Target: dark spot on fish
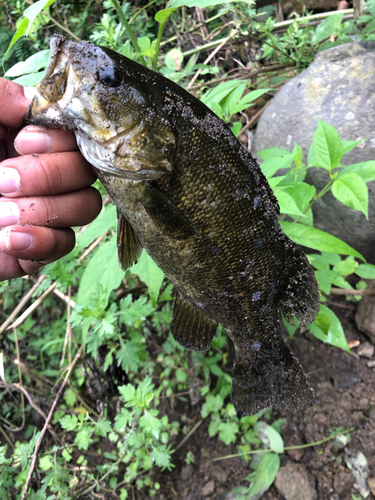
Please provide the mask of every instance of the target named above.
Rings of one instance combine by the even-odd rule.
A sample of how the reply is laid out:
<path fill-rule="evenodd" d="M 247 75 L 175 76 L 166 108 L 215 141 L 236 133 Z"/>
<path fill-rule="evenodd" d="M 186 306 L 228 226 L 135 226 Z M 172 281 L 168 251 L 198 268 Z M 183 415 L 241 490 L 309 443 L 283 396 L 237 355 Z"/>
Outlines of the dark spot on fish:
<path fill-rule="evenodd" d="M 97 74 L 98 80 L 101 84 L 107 87 L 115 88 L 120 86 L 122 82 L 122 78 L 121 77 L 117 71 L 113 66 L 105 66 L 103 67 L 99 67 Z"/>
<path fill-rule="evenodd" d="M 261 343 L 257 341 L 255 343 L 251 345 L 251 349 L 254 351 L 256 351 L 260 349 L 261 345 Z"/>
<path fill-rule="evenodd" d="M 255 301 L 259 300 L 261 295 L 261 292 L 259 291 L 255 291 L 257 292 L 253 292 L 252 296 L 252 300 Z"/>
<path fill-rule="evenodd" d="M 261 199 L 259 195 L 256 195 L 254 198 L 254 209 L 255 209 L 259 208 L 261 203 Z"/>
<path fill-rule="evenodd" d="M 264 238 L 260 238 L 255 240 L 254 241 L 254 248 L 256 249 L 260 249 L 264 248 L 265 244 L 265 242 Z"/>
<path fill-rule="evenodd" d="M 216 245 L 212 247 L 211 250 L 213 254 L 217 254 L 220 250 L 219 246 Z"/>

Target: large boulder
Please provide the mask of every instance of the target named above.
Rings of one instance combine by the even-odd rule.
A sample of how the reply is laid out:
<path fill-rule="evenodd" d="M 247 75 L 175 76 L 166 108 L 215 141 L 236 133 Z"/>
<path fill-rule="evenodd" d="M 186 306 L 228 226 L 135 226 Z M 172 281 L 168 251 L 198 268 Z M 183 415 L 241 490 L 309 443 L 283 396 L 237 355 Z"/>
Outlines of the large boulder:
<path fill-rule="evenodd" d="M 291 151 L 295 141 L 303 148 L 305 161 L 319 117 L 335 127 L 343 140 L 365 139 L 365 143 L 356 147 L 342 158 L 342 164 L 347 165 L 375 159 L 375 42 L 357 43 L 353 42 L 326 50 L 318 54 L 309 68 L 283 86 L 262 115 L 256 131 L 252 147 L 254 153 L 269 147 L 281 147 Z M 344 206 L 329 193 L 314 205 L 314 225 L 342 239 L 359 251 L 370 262 L 375 263 L 375 180 L 369 184 L 369 221 L 360 213 Z M 328 173 L 322 169 L 313 168 L 306 180 L 320 189 L 328 182 Z"/>

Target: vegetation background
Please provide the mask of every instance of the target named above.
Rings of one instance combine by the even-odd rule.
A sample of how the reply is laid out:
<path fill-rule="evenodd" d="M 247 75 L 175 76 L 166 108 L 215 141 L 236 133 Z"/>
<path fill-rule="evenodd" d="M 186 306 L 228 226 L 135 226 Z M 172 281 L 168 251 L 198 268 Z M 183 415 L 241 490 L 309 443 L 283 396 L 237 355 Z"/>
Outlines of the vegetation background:
<path fill-rule="evenodd" d="M 103 212 L 89 227 L 77 228 L 77 247 L 61 261 L 47 266 L 40 275 L 0 283 L 3 323 L 0 329 L 0 440 L 0 498 L 44 499 L 98 498 L 154 498 L 163 492 L 163 471 L 173 469 L 176 461 L 192 464 L 196 458 L 186 445 L 203 422 L 208 422 L 207 435 L 233 450 L 234 445 L 245 469 L 243 484 L 235 492 L 237 499 L 258 499 L 273 482 L 280 465 L 280 456 L 285 449 L 280 429 L 284 420 L 268 409 L 253 416 L 238 418 L 230 401 L 233 350 L 222 329 L 208 353 L 185 352 L 169 333 L 172 314 L 172 287 L 145 252 L 137 264 L 123 274 L 117 266 L 116 210 L 98 183 L 104 198 Z M 374 39 L 375 0 L 366 1 L 367 9 L 359 16 L 354 9 L 315 16 L 306 10 L 278 23 L 274 5 L 258 8 L 252 0 L 221 3 L 214 0 L 183 0 L 138 2 L 41 0 L 37 2 L 0 1 L 0 52 L 5 77 L 32 86 L 42 78 L 49 57 L 48 42 L 54 33 L 107 46 L 158 71 L 191 91 L 228 123 L 247 148 L 251 143 L 251 129 L 280 85 L 309 65 L 317 52 L 341 43 Z M 296 242 L 313 250 L 309 255 L 321 289 L 322 308 L 309 331 L 322 341 L 350 352 L 341 322 L 326 302 L 333 286 L 350 300 L 361 300 L 367 285 L 361 278 L 375 279 L 375 266 L 365 263 L 358 252 L 340 240 L 313 227 L 312 205 L 329 191 L 344 204 L 368 216 L 368 182 L 375 180 L 375 161 L 342 167 L 340 161 L 359 141 L 342 141 L 334 127 L 320 120 L 305 166 L 301 148 L 295 143 L 292 153 L 275 147 L 261 152 L 262 168 L 280 202 L 282 229 Z M 320 192 L 305 182 L 306 170 L 314 165 L 327 171 L 327 184 Z M 351 429 L 335 428 L 325 439 L 343 442 Z M 285 324 L 291 338 L 299 327 Z M 278 175 L 281 168 L 287 169 L 285 175 Z"/>

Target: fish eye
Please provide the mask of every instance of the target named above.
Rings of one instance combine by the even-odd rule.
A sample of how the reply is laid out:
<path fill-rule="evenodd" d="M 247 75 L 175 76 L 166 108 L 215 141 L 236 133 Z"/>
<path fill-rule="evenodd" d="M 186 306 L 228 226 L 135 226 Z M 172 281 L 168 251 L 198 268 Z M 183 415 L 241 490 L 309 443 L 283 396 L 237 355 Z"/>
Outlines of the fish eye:
<path fill-rule="evenodd" d="M 120 76 L 115 67 L 111 66 L 106 66 L 99 68 L 97 75 L 98 79 L 98 81 L 103 85 L 107 87 L 117 87 L 121 85 L 122 81 L 121 77 Z"/>

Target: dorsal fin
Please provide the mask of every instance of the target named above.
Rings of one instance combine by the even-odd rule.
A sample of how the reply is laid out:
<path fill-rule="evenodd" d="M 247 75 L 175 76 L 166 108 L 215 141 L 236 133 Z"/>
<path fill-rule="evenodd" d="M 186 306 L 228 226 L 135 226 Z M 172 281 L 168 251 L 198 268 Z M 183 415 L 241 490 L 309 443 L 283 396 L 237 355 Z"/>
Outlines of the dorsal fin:
<path fill-rule="evenodd" d="M 191 222 L 183 213 L 180 209 L 173 204 L 167 197 L 156 188 L 149 184 L 146 190 L 145 196 L 140 200 L 149 215 L 158 226 L 167 231 L 176 239 L 185 239 L 190 236 L 200 237 L 200 235 Z"/>
<path fill-rule="evenodd" d="M 142 252 L 142 247 L 136 234 L 134 230 L 130 224 L 120 212 L 118 212 L 118 225 L 117 236 L 118 254 L 119 264 L 122 270 L 124 271 L 137 262 Z"/>
<path fill-rule="evenodd" d="M 202 351 L 206 351 L 210 348 L 211 342 L 215 336 L 217 329 L 217 322 L 211 319 L 201 310 L 186 299 L 183 298 L 178 294 L 174 304 L 172 326 L 172 333 L 175 339 L 180 345 L 189 350 Z"/>

